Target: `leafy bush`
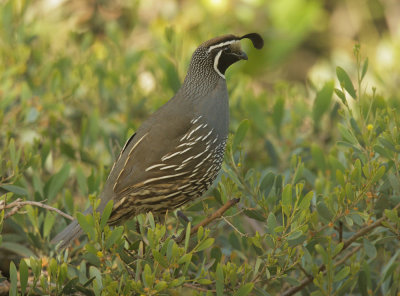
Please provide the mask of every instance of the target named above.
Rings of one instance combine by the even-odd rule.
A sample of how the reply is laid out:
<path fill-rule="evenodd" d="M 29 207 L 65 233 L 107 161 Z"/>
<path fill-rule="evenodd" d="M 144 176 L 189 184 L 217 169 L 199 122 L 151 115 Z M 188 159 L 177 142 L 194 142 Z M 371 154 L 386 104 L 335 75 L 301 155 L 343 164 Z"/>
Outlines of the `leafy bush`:
<path fill-rule="evenodd" d="M 161 49 L 154 54 L 132 48 L 122 43 L 127 36 L 123 22 L 109 22 L 101 29 L 93 18 L 84 33 L 72 32 L 60 47 L 54 35 L 37 34 L 41 21 L 27 17 L 28 5 L 19 6 L 10 0 L 0 9 L 1 21 L 9 30 L 0 30 L 2 39 L 0 66 L 0 144 L 0 205 L 3 209 L 0 215 L 0 261 L 8 265 L 0 267 L 8 278 L 10 295 L 26 294 L 145 295 L 167 294 L 202 295 L 293 295 L 298 292 L 314 295 L 372 294 L 395 295 L 400 291 L 399 236 L 400 185 L 399 181 L 400 123 L 397 113 L 398 105 L 395 95 L 384 97 L 375 90 L 367 91 L 364 79 L 368 69 L 368 59 L 362 59 L 358 44 L 354 50 L 354 79 L 341 67 L 336 67 L 337 89 L 333 80 L 308 92 L 296 84 L 281 82 L 272 89 L 256 87 L 261 65 L 239 67 L 227 74 L 231 97 L 232 131 L 221 176 L 205 198 L 183 208 L 191 222 L 180 222 L 177 213 L 168 213 L 164 223 L 155 220 L 151 213 L 139 216 L 122 226 L 111 228 L 106 223 L 112 207 L 111 202 L 101 216 L 97 211 L 85 216 L 80 211 L 90 204 L 95 208 L 98 204 L 97 196 L 116 155 L 124 141 L 148 114 L 168 99 L 180 84 L 186 63 L 174 58 L 180 34 L 169 27 L 157 41 Z M 69 223 L 54 208 L 76 217 L 88 236 L 84 241 L 63 252 L 56 252 L 49 239 Z M 158 81 L 153 88 L 144 87 L 153 80 Z M 206 38 L 198 35 L 193 45 Z M 190 58 L 187 45 L 184 62 Z M 260 57 L 260 64 L 265 65 L 266 57 Z M 305 27 L 296 38 L 302 39 Z"/>

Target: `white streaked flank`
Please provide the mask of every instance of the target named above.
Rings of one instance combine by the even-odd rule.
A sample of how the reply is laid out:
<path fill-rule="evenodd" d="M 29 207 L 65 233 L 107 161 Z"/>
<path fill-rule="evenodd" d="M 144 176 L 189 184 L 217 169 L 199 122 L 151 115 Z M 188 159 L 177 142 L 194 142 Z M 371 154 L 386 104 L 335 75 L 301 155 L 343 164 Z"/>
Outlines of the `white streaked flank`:
<path fill-rule="evenodd" d="M 189 157 L 183 161 L 181 162 L 184 163 L 185 163 L 194 158 L 192 157 L 194 156 L 191 156 Z"/>
<path fill-rule="evenodd" d="M 194 167 L 196 168 L 202 165 L 211 155 L 211 153 L 209 153 L 206 158 L 205 158 L 199 163 Z"/>
<path fill-rule="evenodd" d="M 191 123 L 194 124 L 201 118 L 203 117 L 201 115 L 195 119 L 193 119 L 192 118 Z"/>
<path fill-rule="evenodd" d="M 193 130 L 189 133 L 188 138 L 189 140 L 191 136 L 191 135 L 203 126 L 203 124 L 201 124 L 198 126 Z"/>
<path fill-rule="evenodd" d="M 139 144 L 148 134 L 149 133 L 146 133 L 134 144 L 129 153 L 128 156 L 125 161 L 124 165 L 117 178 L 116 182 L 113 187 L 114 192 L 116 187 L 119 184 L 120 178 L 123 172 L 125 171 L 127 163 L 131 158 L 131 155 L 135 149 Z"/>
<path fill-rule="evenodd" d="M 176 167 L 178 165 L 170 165 L 168 166 L 167 166 L 160 168 L 160 170 L 164 170 Z"/>
<path fill-rule="evenodd" d="M 144 171 L 148 171 L 154 168 L 160 167 L 161 166 L 165 166 L 165 164 L 157 164 L 152 166 L 151 166 L 145 169 L 147 170 Z"/>
<path fill-rule="evenodd" d="M 180 154 L 182 154 L 192 149 L 194 147 L 188 147 L 188 148 L 180 152 Z"/>
<path fill-rule="evenodd" d="M 190 186 L 191 186 L 191 183 L 188 183 L 184 185 L 178 187 L 178 190 L 181 190 Z"/>
<path fill-rule="evenodd" d="M 179 152 L 176 152 L 172 154 L 168 154 L 164 155 L 161 159 L 163 161 L 167 160 L 175 156 L 180 154 L 181 152 L 182 151 L 177 151 Z"/>
<path fill-rule="evenodd" d="M 194 142 L 186 142 L 177 146 L 176 148 L 178 148 L 186 146 L 191 146 L 197 143 L 193 141 Z"/>
<path fill-rule="evenodd" d="M 177 171 L 183 169 L 186 165 L 186 163 L 182 164 L 177 168 L 174 170 Z"/>
<path fill-rule="evenodd" d="M 153 197 L 146 198 L 145 197 L 144 202 L 148 202 L 159 201 L 167 199 L 167 198 L 182 194 L 182 192 L 181 191 L 177 191 L 175 192 L 174 192 L 168 195 L 157 196 Z"/>
<path fill-rule="evenodd" d="M 143 184 L 147 184 L 155 181 L 166 179 L 172 178 L 184 175 L 185 174 L 187 174 L 187 172 L 182 172 L 177 174 L 171 175 L 163 176 L 156 178 L 152 178 L 147 180 L 143 182 Z"/>
<path fill-rule="evenodd" d="M 195 159 L 199 157 L 205 153 L 206 151 L 206 150 L 194 156 L 194 160 Z"/>
<path fill-rule="evenodd" d="M 210 132 L 205 135 L 202 139 L 203 142 L 206 138 L 207 139 L 208 136 L 212 133 L 214 129 L 211 129 Z"/>

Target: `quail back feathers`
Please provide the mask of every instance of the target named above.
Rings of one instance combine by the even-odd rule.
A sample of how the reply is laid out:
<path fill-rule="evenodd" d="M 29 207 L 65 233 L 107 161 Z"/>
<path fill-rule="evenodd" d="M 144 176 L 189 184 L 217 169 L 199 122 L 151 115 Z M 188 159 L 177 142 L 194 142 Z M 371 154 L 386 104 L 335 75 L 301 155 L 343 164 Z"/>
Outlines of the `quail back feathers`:
<path fill-rule="evenodd" d="M 241 50 L 239 40 L 249 38 L 257 49 L 263 48 L 263 40 L 259 34 L 251 33 L 241 37 L 226 35 L 214 38 L 201 44 L 194 52 L 183 84 L 174 97 L 149 117 L 127 141 L 112 168 L 100 196 L 101 202 L 97 210 L 102 212 L 108 201 L 113 200 L 114 204 L 108 224 L 113 225 L 118 224 L 141 213 L 150 212 L 159 215 L 179 207 L 186 203 L 202 196 L 215 179 L 221 167 L 228 133 L 229 117 L 228 94 L 224 73 L 229 66 L 242 59 L 247 60 L 247 55 Z M 64 248 L 83 233 L 76 219 L 53 239 L 52 243 L 61 243 L 58 248 Z M 89 213 L 92 209 L 88 209 L 85 213 Z"/>

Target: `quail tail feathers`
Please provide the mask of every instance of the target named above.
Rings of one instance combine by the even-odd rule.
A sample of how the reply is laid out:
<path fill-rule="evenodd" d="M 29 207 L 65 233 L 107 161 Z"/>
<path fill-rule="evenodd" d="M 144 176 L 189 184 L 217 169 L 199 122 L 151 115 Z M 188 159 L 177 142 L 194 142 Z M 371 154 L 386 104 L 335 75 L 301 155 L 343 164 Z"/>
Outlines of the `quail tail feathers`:
<path fill-rule="evenodd" d="M 84 234 L 83 230 L 80 226 L 76 218 L 75 220 L 70 223 L 64 230 L 59 233 L 51 240 L 51 244 L 55 244 L 59 250 L 61 250 L 71 245 L 74 240 L 77 239 Z M 89 207 L 84 213 L 85 215 L 89 213 L 92 213 L 92 207 Z"/>
<path fill-rule="evenodd" d="M 84 234 L 84 233 L 77 220 L 74 220 L 73 222 L 69 224 L 66 228 L 55 237 L 53 239 L 51 242 L 53 244 L 59 244 L 58 247 L 59 249 L 63 249 L 69 246 L 74 240 L 79 238 L 80 236 Z"/>

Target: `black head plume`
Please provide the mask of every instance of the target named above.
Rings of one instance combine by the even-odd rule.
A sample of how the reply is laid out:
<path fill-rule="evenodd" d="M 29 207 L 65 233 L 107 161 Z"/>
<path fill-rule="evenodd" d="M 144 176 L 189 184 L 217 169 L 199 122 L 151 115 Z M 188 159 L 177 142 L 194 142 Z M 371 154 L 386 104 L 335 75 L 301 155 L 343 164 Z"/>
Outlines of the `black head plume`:
<path fill-rule="evenodd" d="M 239 38 L 239 40 L 245 39 L 250 39 L 252 41 L 253 45 L 256 49 L 262 49 L 264 45 L 264 43 L 263 38 L 257 33 L 249 33 Z"/>
<path fill-rule="evenodd" d="M 240 45 L 240 40 L 245 39 L 251 39 L 253 46 L 257 49 L 262 49 L 264 45 L 263 38 L 257 33 L 250 33 L 240 37 L 231 34 L 219 36 L 211 39 L 203 43 L 197 48 L 192 57 L 191 64 L 188 74 L 189 77 L 193 77 L 194 75 L 198 75 L 198 77 L 212 77 L 208 75 L 204 75 L 205 71 L 210 71 L 214 70 L 221 78 L 225 79 L 225 71 L 233 64 L 241 60 L 247 60 L 248 58 L 246 54 L 242 49 Z"/>

